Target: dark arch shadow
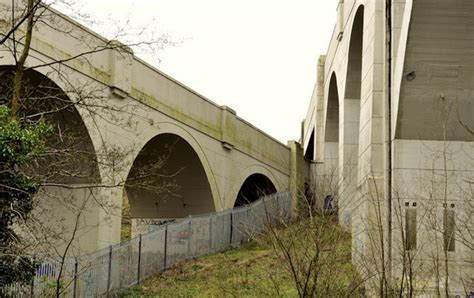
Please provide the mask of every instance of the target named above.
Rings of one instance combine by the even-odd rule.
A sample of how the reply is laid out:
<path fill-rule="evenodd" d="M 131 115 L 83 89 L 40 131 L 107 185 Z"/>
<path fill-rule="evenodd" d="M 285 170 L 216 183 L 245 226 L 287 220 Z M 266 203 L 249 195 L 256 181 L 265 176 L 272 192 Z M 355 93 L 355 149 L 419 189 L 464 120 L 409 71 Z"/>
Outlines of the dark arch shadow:
<path fill-rule="evenodd" d="M 136 158 L 130 171 L 125 184 L 124 195 L 128 198 L 132 218 L 147 219 L 171 219 L 206 213 L 215 211 L 214 201 L 208 179 L 202 164 L 197 154 L 189 143 L 179 136 L 171 133 L 165 133 L 154 137 L 144 146 Z"/>
<path fill-rule="evenodd" d="M 75 105 L 82 105 L 87 109 L 86 104 L 73 102 L 66 93 L 54 82 L 46 76 L 34 70 L 25 70 L 21 90 L 21 97 L 17 116 L 24 125 L 33 125 L 41 121 L 48 123 L 54 129 L 46 143 L 46 152 L 33 163 L 29 164 L 24 170 L 35 177 L 37 181 L 48 183 L 69 184 L 78 184 L 87 185 L 101 183 L 100 174 L 98 166 L 97 157 L 93 143 L 87 128 Z M 0 104 L 10 106 L 12 95 L 12 84 L 15 68 L 14 66 L 0 66 Z"/>
<path fill-rule="evenodd" d="M 251 174 L 245 181 L 241 187 L 238 194 L 235 202 L 234 207 L 242 206 L 253 202 L 266 195 L 276 193 L 276 188 L 269 178 L 262 174 Z"/>
<path fill-rule="evenodd" d="M 326 113 L 325 134 L 325 143 L 339 143 L 339 96 L 336 75 L 333 73 L 330 80 L 327 109 Z"/>
<path fill-rule="evenodd" d="M 314 151 L 315 147 L 315 129 L 313 128 L 310 136 L 310 140 L 308 141 L 308 145 L 306 151 L 304 155 L 305 160 L 308 161 L 314 161 L 315 159 Z"/>

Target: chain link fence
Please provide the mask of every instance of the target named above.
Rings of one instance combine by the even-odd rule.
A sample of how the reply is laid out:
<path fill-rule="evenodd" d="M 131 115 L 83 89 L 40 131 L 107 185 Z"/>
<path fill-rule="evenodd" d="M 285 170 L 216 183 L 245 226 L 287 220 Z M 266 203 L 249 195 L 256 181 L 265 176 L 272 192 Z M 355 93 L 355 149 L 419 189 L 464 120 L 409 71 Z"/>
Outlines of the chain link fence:
<path fill-rule="evenodd" d="M 264 197 L 250 204 L 220 212 L 185 218 L 160 226 L 155 230 L 151 232 L 91 254 L 73 258 L 68 258 L 62 262 L 50 260 L 44 261 L 37 270 L 33 283 L 29 286 L 12 286 L 0 290 L 0 296 L 31 297 L 55 296 L 62 263 L 62 270 L 60 284 L 61 297 L 91 297 L 104 296 L 120 292 L 139 283 L 146 278 L 161 272 L 171 267 L 180 261 L 218 252 L 241 245 L 257 234 L 263 232 L 268 221 L 287 220 L 291 217 L 291 197 L 289 192 L 283 192 Z"/>

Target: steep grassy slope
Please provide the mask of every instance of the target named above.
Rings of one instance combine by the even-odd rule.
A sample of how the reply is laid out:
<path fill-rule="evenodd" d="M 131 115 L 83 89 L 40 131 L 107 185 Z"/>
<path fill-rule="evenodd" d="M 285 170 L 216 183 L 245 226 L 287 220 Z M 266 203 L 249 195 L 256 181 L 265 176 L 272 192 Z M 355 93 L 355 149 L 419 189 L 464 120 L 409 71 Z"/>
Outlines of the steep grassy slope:
<path fill-rule="evenodd" d="M 125 297 L 151 296 L 168 297 L 260 297 L 265 296 L 296 297 L 298 293 L 293 280 L 287 266 L 288 262 L 279 251 L 273 248 L 271 236 L 265 236 L 237 248 L 220 254 L 207 256 L 194 260 L 190 260 L 180 263 L 170 270 L 147 280 L 139 286 L 125 293 Z M 334 246 L 329 250 L 325 250 L 321 253 L 335 256 L 335 260 L 323 265 L 319 278 L 324 281 L 321 286 L 329 284 L 335 297 L 347 296 L 354 297 L 363 296 L 363 291 L 359 286 L 358 277 L 351 263 L 350 235 L 342 231 L 338 227 L 334 226 L 337 231 L 341 233 L 342 237 L 338 237 Z M 308 236 L 304 231 L 295 235 L 298 243 L 308 242 Z M 292 226 L 282 231 L 282 235 L 295 236 L 294 230 Z"/>

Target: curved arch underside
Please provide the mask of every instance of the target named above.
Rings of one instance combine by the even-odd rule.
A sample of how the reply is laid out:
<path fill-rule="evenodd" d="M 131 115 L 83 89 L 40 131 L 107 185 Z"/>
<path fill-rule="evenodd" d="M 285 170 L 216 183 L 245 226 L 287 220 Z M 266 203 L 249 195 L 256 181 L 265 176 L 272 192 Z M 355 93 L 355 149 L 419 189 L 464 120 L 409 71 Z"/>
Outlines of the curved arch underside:
<path fill-rule="evenodd" d="M 21 95 L 18 111 L 16 115 L 23 125 L 34 125 L 42 120 L 53 128 L 45 143 L 45 151 L 32 162 L 23 166 L 18 170 L 25 173 L 43 186 L 34 198 L 34 208 L 29 217 L 33 224 L 28 224 L 29 234 L 34 235 L 39 250 L 43 249 L 47 252 L 53 251 L 57 253 L 72 243 L 71 250 L 75 253 L 81 253 L 95 250 L 97 241 L 97 231 L 90 228 L 100 224 L 97 214 L 100 207 L 93 198 L 102 200 L 96 185 L 100 184 L 101 179 L 94 145 L 81 115 L 75 107 L 82 105 L 87 108 L 82 102 L 73 102 L 68 95 L 68 91 L 62 89 L 53 81 L 41 73 L 31 70 L 26 70 L 23 75 L 21 86 Z M 14 66 L 0 66 L 0 104 L 11 106 L 14 71 Z M 76 91 L 74 96 L 81 97 Z M 44 242 L 37 239 L 49 239 Z"/>
<path fill-rule="evenodd" d="M 457 141 L 474 141 L 474 135 L 472 131 L 474 127 L 474 38 L 473 30 L 474 24 L 472 0 L 441 1 L 419 0 L 413 2 L 413 6 L 406 48 L 406 54 L 403 69 L 398 112 L 396 127 L 396 138 L 410 140 Z"/>
<path fill-rule="evenodd" d="M 339 99 L 337 81 L 335 74 L 334 73 L 331 77 L 328 96 L 328 100 L 326 116 L 325 133 L 325 142 L 339 142 Z"/>
<path fill-rule="evenodd" d="M 242 206 L 250 203 L 255 201 L 264 196 L 272 194 L 277 191 L 275 186 L 267 176 L 260 174 L 253 174 L 246 179 L 238 193 L 237 198 L 235 202 L 234 207 Z"/>
<path fill-rule="evenodd" d="M 81 116 L 77 110 L 75 105 L 82 105 L 87 108 L 85 104 L 79 102 L 73 103 L 66 93 L 50 79 L 44 75 L 34 70 L 26 70 L 23 75 L 21 87 L 21 96 L 17 116 L 25 125 L 34 124 L 41 120 L 50 125 L 54 129 L 47 139 L 45 154 L 41 157 L 36 159 L 35 164 L 30 164 L 26 170 L 32 175 L 36 175 L 38 181 L 66 184 L 88 184 L 100 182 L 100 176 L 95 149 L 87 129 Z M 11 66 L 0 66 L 0 104 L 11 106 L 13 80 L 15 68 Z"/>
<path fill-rule="evenodd" d="M 132 218 L 144 218 L 167 219 L 185 217 L 191 215 L 196 215 L 215 211 L 214 201 L 206 173 L 198 156 L 190 144 L 177 135 L 167 133 L 156 136 L 147 143 L 136 158 L 131 169 L 125 185 L 124 195 L 128 197 L 131 209 Z"/>
<path fill-rule="evenodd" d="M 361 80 L 362 58 L 363 33 L 364 19 L 364 6 L 360 6 L 357 11 L 354 20 L 351 32 L 349 49 L 348 60 L 347 76 L 346 83 L 344 99 L 360 99 L 361 93 Z"/>
<path fill-rule="evenodd" d="M 324 138 L 324 155 L 325 171 L 325 175 L 334 175 L 333 180 L 338 177 L 339 142 L 339 99 L 337 81 L 335 74 L 333 73 L 330 81 L 327 105 L 325 129 Z"/>

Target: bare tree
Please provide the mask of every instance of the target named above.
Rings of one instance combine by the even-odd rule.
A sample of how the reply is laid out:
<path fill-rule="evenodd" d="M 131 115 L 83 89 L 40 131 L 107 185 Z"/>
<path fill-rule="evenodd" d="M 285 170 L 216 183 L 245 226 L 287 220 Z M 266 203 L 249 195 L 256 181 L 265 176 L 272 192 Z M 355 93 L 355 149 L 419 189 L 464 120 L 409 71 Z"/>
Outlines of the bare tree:
<path fill-rule="evenodd" d="M 472 257 L 473 253 L 472 238 L 473 191 L 472 184 L 472 172 L 468 171 L 470 161 L 469 154 L 472 150 L 472 144 L 468 142 L 455 142 L 447 138 L 449 117 L 452 111 L 452 103 L 446 102 L 440 123 L 443 139 L 436 141 L 416 141 L 420 147 L 420 161 L 419 168 L 410 171 L 406 177 L 398 173 L 392 190 L 392 247 L 391 260 L 387 256 L 387 227 L 384 219 L 387 215 L 383 192 L 377 186 L 377 181 L 373 178 L 372 185 L 362 194 L 366 203 L 363 209 L 359 211 L 362 217 L 359 223 L 362 227 L 359 231 L 363 238 L 364 248 L 354 247 L 356 254 L 356 264 L 359 270 L 376 273 L 373 282 L 368 284 L 368 289 L 374 290 L 382 297 L 407 295 L 411 297 L 424 293 L 433 293 L 439 296 L 449 296 L 460 291 L 467 295 L 472 291 Z M 392 263 L 392 272 L 388 271 L 387 261 Z M 391 275 L 391 279 L 386 278 Z"/>
<path fill-rule="evenodd" d="M 0 6 L 0 46 L 2 50 L 1 58 L 12 58 L 14 66 L 0 66 L 0 105 L 10 107 L 11 117 L 18 120 L 24 127 L 34 127 L 40 123 L 45 123 L 51 127 L 52 134 L 46 138 L 46 149 L 29 163 L 15 170 L 31 177 L 40 185 L 40 193 L 32 200 L 33 212 L 15 223 L 22 236 L 20 253 L 32 252 L 52 254 L 60 259 L 60 267 L 55 287 L 58 297 L 65 289 L 62 280 L 66 258 L 79 252 L 76 246 L 81 235 L 98 226 L 98 222 L 85 222 L 85 215 L 92 210 L 99 210 L 112 216 L 122 213 L 117 206 L 105 198 L 108 190 L 122 189 L 126 186 L 134 188 L 145 188 L 158 196 L 175 191 L 176 186 L 173 182 L 173 174 L 168 174 L 165 180 L 160 170 L 167 157 L 161 157 L 161 162 L 139 166 L 130 177 L 117 176 L 134 162 L 127 157 L 137 148 L 121 148 L 110 145 L 103 139 L 102 146 L 98 152 L 88 140 L 90 135 L 80 119 L 85 115 L 93 122 L 98 119 L 126 130 L 134 130 L 131 118 L 140 117 L 142 107 L 129 105 L 113 106 L 107 103 L 109 91 L 100 86 L 74 80 L 65 67 L 76 62 L 91 66 L 94 55 L 104 51 L 116 51 L 129 54 L 131 48 L 145 48 L 151 51 L 159 50 L 174 43 L 167 34 L 155 35 L 155 39 L 141 40 L 137 35 L 145 31 L 135 30 L 131 33 L 125 28 L 117 28 L 114 39 L 129 39 L 129 43 L 103 40 L 100 44 L 90 43 L 73 22 L 68 27 L 59 22 L 58 12 L 51 8 L 60 4 L 74 11 L 76 3 L 68 1 L 15 0 L 10 3 L 3 2 Z M 85 50 L 70 56 L 45 61 L 32 57 L 32 43 L 39 28 L 47 28 L 85 45 Z M 35 70 L 45 70 L 64 84 L 61 88 Z M 61 206 L 62 211 L 52 220 L 44 214 L 50 214 L 53 207 Z M 101 168 L 107 168 L 109 177 L 100 177 Z M 153 125 L 152 118 L 144 120 Z M 159 177 L 163 183 L 156 183 Z"/>
<path fill-rule="evenodd" d="M 313 201 L 301 194 L 300 198 L 298 215 L 290 221 L 283 216 L 277 216 L 276 222 L 273 217 L 266 218 L 264 231 L 266 235 L 258 239 L 269 243 L 280 258 L 282 264 L 293 283 L 300 297 L 325 297 L 329 296 L 350 297 L 363 294 L 363 286 L 364 280 L 350 264 L 351 257 L 350 248 L 350 234 L 338 225 L 337 214 L 323 210 L 315 206 Z M 277 292 L 279 288 L 275 284 Z"/>

